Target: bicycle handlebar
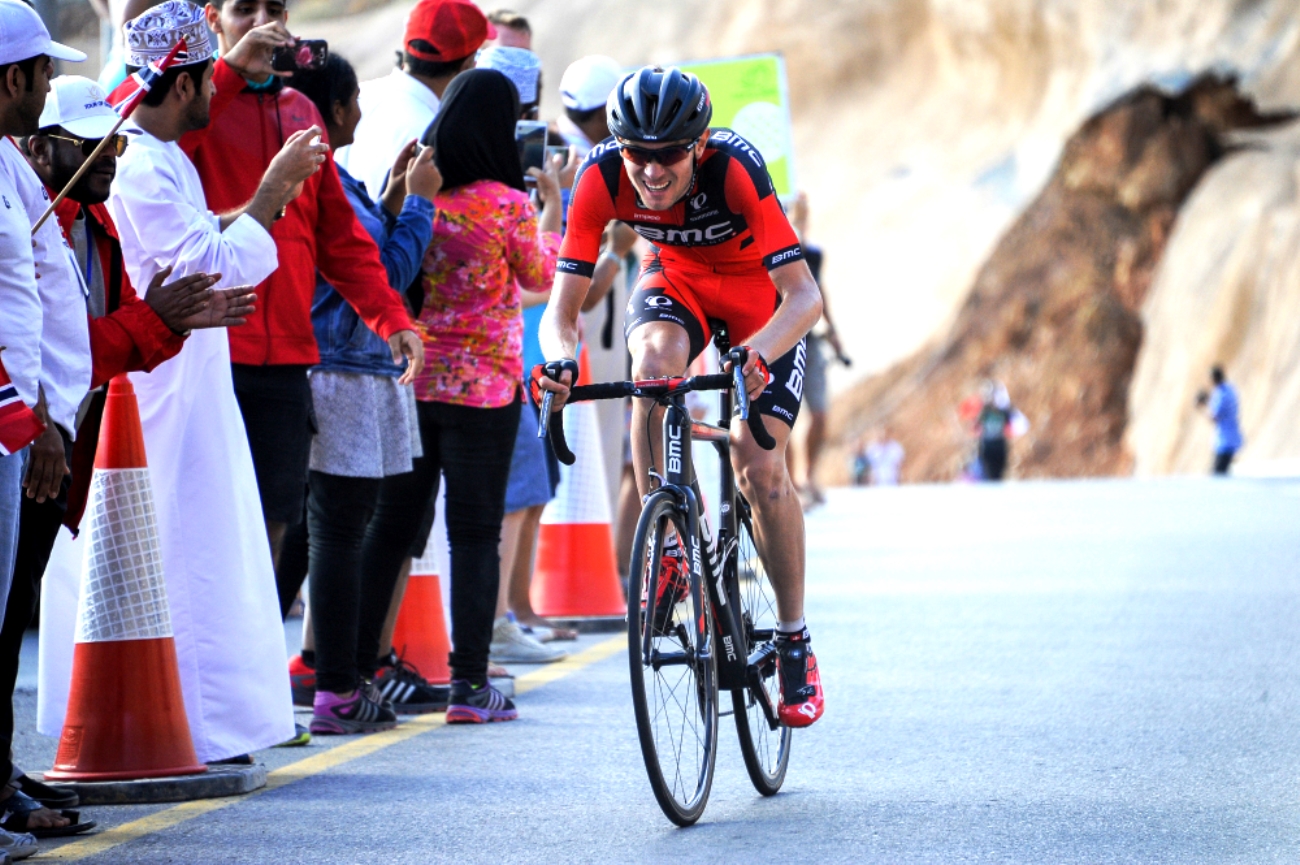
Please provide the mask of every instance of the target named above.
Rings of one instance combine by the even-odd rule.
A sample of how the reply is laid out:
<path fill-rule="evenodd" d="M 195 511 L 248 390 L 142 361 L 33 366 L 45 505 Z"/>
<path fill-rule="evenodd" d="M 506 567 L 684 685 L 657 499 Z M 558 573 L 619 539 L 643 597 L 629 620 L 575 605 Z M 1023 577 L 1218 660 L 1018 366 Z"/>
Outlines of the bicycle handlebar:
<path fill-rule="evenodd" d="M 655 397 L 698 391 L 716 391 L 733 389 L 737 395 L 737 412 L 747 424 L 756 442 L 765 450 L 773 450 L 776 444 L 775 440 L 768 432 L 759 414 L 750 412 L 750 401 L 744 387 L 742 368 L 744 357 L 743 349 L 735 349 L 727 358 L 733 361 L 733 372 L 685 378 L 637 382 L 626 381 L 573 386 L 566 403 L 622 398 L 630 396 Z M 563 410 L 552 413 L 554 393 L 547 391 L 543 394 L 539 420 L 538 437 L 547 437 L 558 460 L 565 465 L 573 465 L 577 458 L 568 447 L 563 428 Z M 733 356 L 740 352 L 738 363 Z"/>

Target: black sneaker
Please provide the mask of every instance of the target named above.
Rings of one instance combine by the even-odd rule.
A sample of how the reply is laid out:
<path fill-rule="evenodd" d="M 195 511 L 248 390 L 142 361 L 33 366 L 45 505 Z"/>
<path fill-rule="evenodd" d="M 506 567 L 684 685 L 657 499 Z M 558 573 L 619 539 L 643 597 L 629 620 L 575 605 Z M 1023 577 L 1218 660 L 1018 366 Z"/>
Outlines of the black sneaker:
<path fill-rule="evenodd" d="M 471 723 L 484 723 L 515 720 L 518 714 L 513 703 L 490 684 L 476 686 L 465 680 L 453 680 L 450 691 L 450 701 L 447 709 L 446 724 Z"/>
<path fill-rule="evenodd" d="M 365 733 L 392 729 L 397 726 L 397 719 L 393 712 L 372 700 L 365 688 L 359 688 L 351 699 L 342 699 L 332 693 L 317 691 L 315 699 L 314 713 L 310 725 L 310 732 L 315 735 L 335 735 Z"/>
<path fill-rule="evenodd" d="M 421 714 L 445 711 L 449 704 L 450 687 L 431 684 L 419 674 L 418 670 L 393 651 L 382 663 L 373 681 L 382 698 L 390 703 L 394 712 L 398 714 Z"/>

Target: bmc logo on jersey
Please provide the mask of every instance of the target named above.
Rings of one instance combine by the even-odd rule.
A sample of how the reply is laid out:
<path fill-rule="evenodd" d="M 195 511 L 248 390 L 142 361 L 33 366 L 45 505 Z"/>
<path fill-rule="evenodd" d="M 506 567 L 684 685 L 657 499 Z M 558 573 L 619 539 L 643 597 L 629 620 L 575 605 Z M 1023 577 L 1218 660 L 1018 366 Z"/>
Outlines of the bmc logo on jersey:
<path fill-rule="evenodd" d="M 661 242 L 666 244 L 687 246 L 720 243 L 736 233 L 730 219 L 701 229 L 697 228 L 681 229 L 673 228 L 667 229 L 649 226 L 637 225 L 632 226 L 639 234 L 652 242 Z"/>
<path fill-rule="evenodd" d="M 711 133 L 711 141 L 722 143 L 728 143 L 745 154 L 757 166 L 763 167 L 764 163 L 761 155 L 758 150 L 733 131 L 723 129 Z"/>

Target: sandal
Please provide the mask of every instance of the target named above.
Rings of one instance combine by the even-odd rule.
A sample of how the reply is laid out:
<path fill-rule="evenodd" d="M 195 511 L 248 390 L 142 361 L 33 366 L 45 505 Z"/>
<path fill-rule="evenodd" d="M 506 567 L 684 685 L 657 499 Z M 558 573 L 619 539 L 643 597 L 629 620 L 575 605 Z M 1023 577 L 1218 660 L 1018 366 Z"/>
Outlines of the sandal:
<path fill-rule="evenodd" d="M 75 808 L 79 805 L 79 797 L 76 792 L 66 787 L 55 787 L 45 784 L 26 775 L 21 775 L 13 782 L 19 790 L 43 805 L 52 809 Z"/>
<path fill-rule="evenodd" d="M 71 836 L 84 833 L 92 829 L 97 825 L 95 821 L 80 822 L 79 811 L 66 809 L 56 812 L 70 821 L 67 825 L 59 827 L 28 827 L 27 823 L 31 814 L 46 807 L 20 790 L 15 790 L 11 796 L 0 804 L 0 828 L 12 833 L 28 833 L 39 839 Z"/>

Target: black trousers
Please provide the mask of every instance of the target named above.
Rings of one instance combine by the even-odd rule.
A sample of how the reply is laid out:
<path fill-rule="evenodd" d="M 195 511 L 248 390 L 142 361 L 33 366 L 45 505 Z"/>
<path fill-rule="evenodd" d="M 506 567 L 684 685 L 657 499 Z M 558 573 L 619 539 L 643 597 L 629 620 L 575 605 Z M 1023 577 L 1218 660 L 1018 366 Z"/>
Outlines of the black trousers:
<path fill-rule="evenodd" d="M 1007 443 L 1005 439 L 989 439 L 980 441 L 979 456 L 985 481 L 1001 481 L 1005 473 L 1008 457 Z"/>
<path fill-rule="evenodd" d="M 1235 456 L 1235 450 L 1223 450 L 1215 453 L 1212 469 L 1213 475 L 1227 475 L 1232 462 Z"/>
<path fill-rule="evenodd" d="M 10 756 L 14 733 L 13 698 L 24 634 L 32 621 L 39 601 L 41 581 L 66 511 L 70 476 L 65 476 L 57 498 L 38 503 L 23 492 L 19 520 L 19 535 L 12 583 L 0 632 L 0 691 L 4 696 L 0 701 L 0 785 L 7 783 L 14 771 Z M 63 436 L 66 459 L 70 467 L 72 460 L 72 441 L 66 432 L 59 428 Z"/>
<path fill-rule="evenodd" d="M 361 600 L 361 625 L 358 646 L 360 656 L 377 656 L 380 633 L 397 576 L 418 532 L 429 502 L 437 495 L 440 473 L 447 479 L 446 523 L 451 552 L 451 589 L 452 651 L 449 659 L 453 676 L 477 683 L 486 681 L 490 641 L 499 584 L 499 544 L 507 480 L 521 409 L 518 400 L 499 408 L 480 408 L 421 401 L 417 405 L 424 456 L 416 460 L 413 472 L 383 479 L 362 548 L 362 580 L 367 589 Z"/>

